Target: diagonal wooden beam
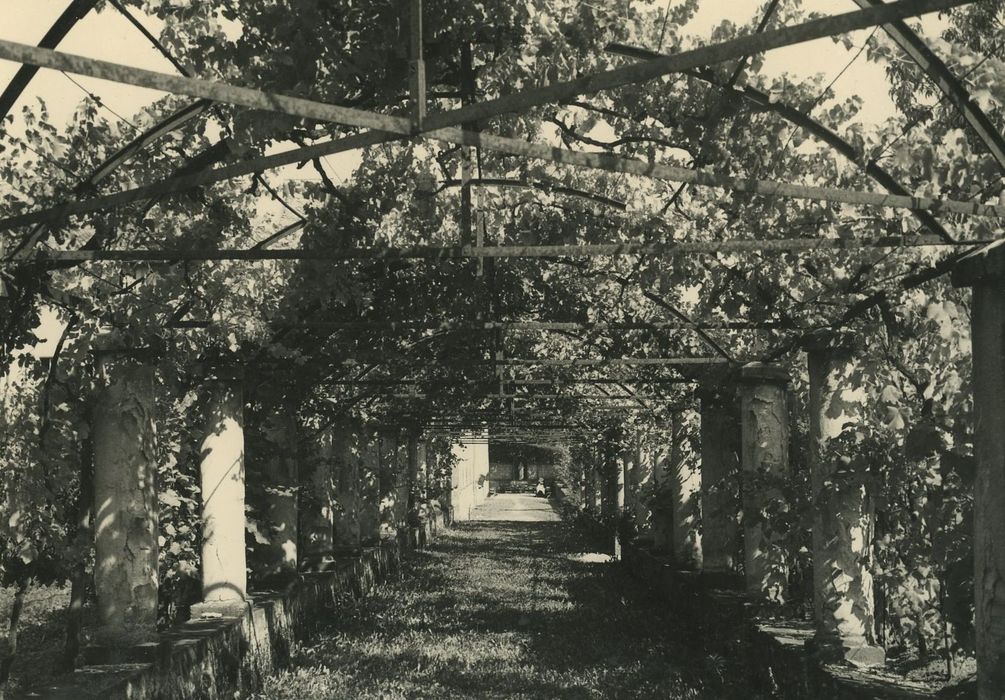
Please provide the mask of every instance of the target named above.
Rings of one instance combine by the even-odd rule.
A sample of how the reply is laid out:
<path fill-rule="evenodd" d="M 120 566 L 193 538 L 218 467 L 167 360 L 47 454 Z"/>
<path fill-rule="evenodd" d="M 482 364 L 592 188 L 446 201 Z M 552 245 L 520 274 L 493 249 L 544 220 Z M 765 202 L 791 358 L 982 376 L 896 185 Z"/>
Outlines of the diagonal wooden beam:
<path fill-rule="evenodd" d="M 928 46 L 925 41 L 900 20 L 892 20 L 883 24 L 883 29 L 891 38 L 928 76 L 943 95 L 963 117 L 988 149 L 997 162 L 1000 170 L 1005 171 L 1005 135 L 996 127 L 973 99 L 965 85 L 953 73 L 950 69 Z M 869 8 L 883 5 L 882 0 L 854 0 L 860 7 Z"/>
<path fill-rule="evenodd" d="M 73 0 L 45 34 L 38 45 L 44 48 L 53 48 L 58 45 L 74 26 L 97 4 L 97 0 Z M 17 72 L 0 95 L 0 122 L 4 118 L 38 71 L 38 67 L 34 65 L 24 65 Z"/>

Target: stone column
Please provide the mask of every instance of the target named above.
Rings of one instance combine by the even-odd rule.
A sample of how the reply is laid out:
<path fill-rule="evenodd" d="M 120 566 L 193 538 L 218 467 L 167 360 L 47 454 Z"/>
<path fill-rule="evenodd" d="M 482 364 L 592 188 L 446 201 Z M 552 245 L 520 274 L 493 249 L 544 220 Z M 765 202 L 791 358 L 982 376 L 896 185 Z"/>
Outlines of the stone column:
<path fill-rule="evenodd" d="M 817 645 L 824 659 L 846 661 L 859 666 L 876 666 L 885 663 L 885 651 L 875 643 L 873 580 L 869 568 L 874 523 L 871 496 L 871 481 L 864 472 L 864 465 L 851 465 L 828 453 L 828 445 L 850 427 L 853 431 L 862 422 L 866 393 L 861 384 L 861 372 L 852 360 L 850 350 L 818 343 L 808 349 L 809 389 L 809 464 L 814 506 L 814 523 L 812 532 L 814 601 Z"/>
<path fill-rule="evenodd" d="M 771 521 L 786 508 L 780 483 L 789 478 L 789 433 L 787 375 L 780 367 L 752 364 L 744 367 L 741 374 L 741 451 L 744 534 L 744 566 L 747 593 L 752 599 L 782 604 L 786 599 L 788 567 L 783 534 L 771 529 Z"/>
<path fill-rule="evenodd" d="M 635 468 L 631 484 L 633 514 L 636 527 L 639 533 L 648 535 L 652 529 L 652 521 L 650 515 L 653 498 L 653 464 L 652 453 L 643 437 L 639 437 L 636 446 Z"/>
<path fill-rule="evenodd" d="M 596 503 L 597 499 L 596 478 L 596 466 L 592 460 L 588 463 L 583 465 L 584 493 L 584 509 L 587 514 L 596 515 Z"/>
<path fill-rule="evenodd" d="M 1005 349 L 1005 250 L 999 243 L 964 258 L 953 273 L 954 285 L 973 287 L 971 317 L 972 333 L 976 471 L 974 489 L 975 622 L 978 692 L 980 700 L 1005 699 Z"/>
<path fill-rule="evenodd" d="M 729 574 L 738 572 L 743 550 L 738 523 L 740 509 L 739 494 L 740 462 L 740 434 L 739 407 L 733 389 L 721 387 L 705 387 L 699 392 L 700 404 L 700 441 L 701 463 L 700 469 L 703 571 L 719 574 Z"/>
<path fill-rule="evenodd" d="M 93 638 L 100 646 L 123 647 L 151 639 L 156 633 L 158 593 L 158 505 L 156 486 L 157 472 L 154 369 L 141 356 L 126 352 L 100 351 L 96 356 L 102 387 L 96 395 L 93 410 L 95 549 L 94 579 L 99 626 Z"/>
<path fill-rule="evenodd" d="M 385 540 L 392 540 L 396 538 L 399 524 L 398 517 L 400 508 L 397 484 L 399 469 L 398 459 L 399 455 L 399 443 L 397 433 L 384 433 L 380 438 L 380 456 L 379 485 L 381 522 L 380 539 Z"/>
<path fill-rule="evenodd" d="M 203 605 L 193 607 L 193 618 L 204 612 L 224 612 L 237 614 L 245 610 L 247 594 L 247 570 L 245 542 L 245 484 L 243 372 L 235 365 L 212 367 L 204 385 L 206 399 L 205 420 L 200 443 L 200 478 L 202 509 L 202 549 L 201 556 Z"/>
<path fill-rule="evenodd" d="M 678 460 L 669 474 L 670 490 L 672 497 L 672 549 L 675 562 L 680 568 L 697 570 L 702 567 L 702 541 L 698 526 L 701 518 L 700 501 L 701 473 L 691 453 Z M 682 432 L 686 431 L 686 423 Z"/>
<path fill-rule="evenodd" d="M 672 499 L 670 489 L 671 473 L 679 452 L 675 443 L 675 434 L 676 416 L 672 416 L 668 427 L 669 439 L 661 441 L 660 445 L 654 451 L 654 487 L 651 505 L 653 543 L 654 551 L 662 554 L 673 553 L 673 518 Z"/>
<path fill-rule="evenodd" d="M 360 467 L 363 456 L 361 453 L 365 446 L 358 430 L 344 428 L 337 433 L 337 443 L 335 447 L 336 460 L 334 466 L 334 521 L 333 551 L 338 554 L 357 554 L 362 546 L 362 538 L 360 516 Z"/>
<path fill-rule="evenodd" d="M 364 545 L 372 545 L 379 542 L 381 529 L 380 492 L 380 467 L 381 463 L 380 446 L 380 439 L 378 435 L 368 431 L 361 436 L 360 445 L 361 460 L 359 464 L 360 474 L 359 524 L 361 540 Z"/>
<path fill-rule="evenodd" d="M 327 567 L 333 559 L 334 543 L 334 505 L 333 500 L 334 464 L 334 429 L 327 428 L 313 438 L 311 444 L 304 444 L 304 456 L 300 473 L 299 524 L 301 569 L 308 571 L 319 571 Z"/>
<path fill-rule="evenodd" d="M 258 580 L 294 576 L 299 570 L 298 547 L 298 508 L 297 504 L 299 481 L 297 453 L 298 441 L 296 416 L 292 407 L 280 406 L 264 420 L 263 431 L 264 454 L 256 462 L 256 468 L 249 478 L 258 480 L 255 496 L 256 513 L 259 519 L 257 536 L 253 548 L 253 574 Z"/>

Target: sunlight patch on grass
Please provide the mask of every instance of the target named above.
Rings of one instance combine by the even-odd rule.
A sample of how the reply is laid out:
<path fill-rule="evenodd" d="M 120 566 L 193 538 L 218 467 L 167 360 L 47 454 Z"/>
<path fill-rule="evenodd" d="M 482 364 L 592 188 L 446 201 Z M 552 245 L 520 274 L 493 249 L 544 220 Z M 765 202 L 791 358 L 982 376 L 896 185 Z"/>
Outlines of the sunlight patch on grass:
<path fill-rule="evenodd" d="M 585 563 L 609 563 L 613 561 L 612 556 L 608 554 L 593 552 L 569 555 L 569 560 Z"/>

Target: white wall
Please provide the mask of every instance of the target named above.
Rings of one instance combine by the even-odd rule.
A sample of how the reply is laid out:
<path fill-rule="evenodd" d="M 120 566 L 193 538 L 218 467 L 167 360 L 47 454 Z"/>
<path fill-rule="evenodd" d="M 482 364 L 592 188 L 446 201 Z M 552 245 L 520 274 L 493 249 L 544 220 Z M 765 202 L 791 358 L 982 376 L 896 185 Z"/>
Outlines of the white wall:
<path fill-rule="evenodd" d="M 469 520 L 473 509 L 487 499 L 489 488 L 488 474 L 489 466 L 488 443 L 487 435 L 465 435 L 453 446 L 452 451 L 457 460 L 452 473 L 451 481 L 452 487 L 450 503 L 453 509 L 453 518 L 457 521 Z"/>

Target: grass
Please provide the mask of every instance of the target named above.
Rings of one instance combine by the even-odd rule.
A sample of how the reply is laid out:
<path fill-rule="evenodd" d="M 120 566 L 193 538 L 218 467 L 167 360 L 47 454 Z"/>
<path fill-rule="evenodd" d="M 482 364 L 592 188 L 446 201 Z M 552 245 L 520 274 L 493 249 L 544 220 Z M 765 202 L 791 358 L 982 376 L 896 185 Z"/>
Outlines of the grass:
<path fill-rule="evenodd" d="M 55 587 L 32 586 L 27 591 L 19 627 L 18 648 L 11 675 L 5 690 L 12 698 L 18 691 L 55 676 L 64 644 L 66 610 L 69 600 L 69 587 Z M 14 594 L 14 588 L 0 588 L 0 637 L 6 636 Z"/>
<path fill-rule="evenodd" d="M 299 650 L 290 669 L 268 681 L 259 698 L 577 698 L 652 698 L 751 697 L 750 688 L 729 681 L 743 678 L 723 666 L 725 657 L 687 640 L 692 637 L 669 617 L 666 607 L 626 576 L 616 564 L 600 563 L 601 557 L 582 556 L 596 550 L 573 527 L 561 522 L 485 522 L 462 525 L 448 532 L 433 550 L 415 554 L 407 563 L 403 581 L 381 588 L 376 595 L 340 612 L 323 635 Z"/>

